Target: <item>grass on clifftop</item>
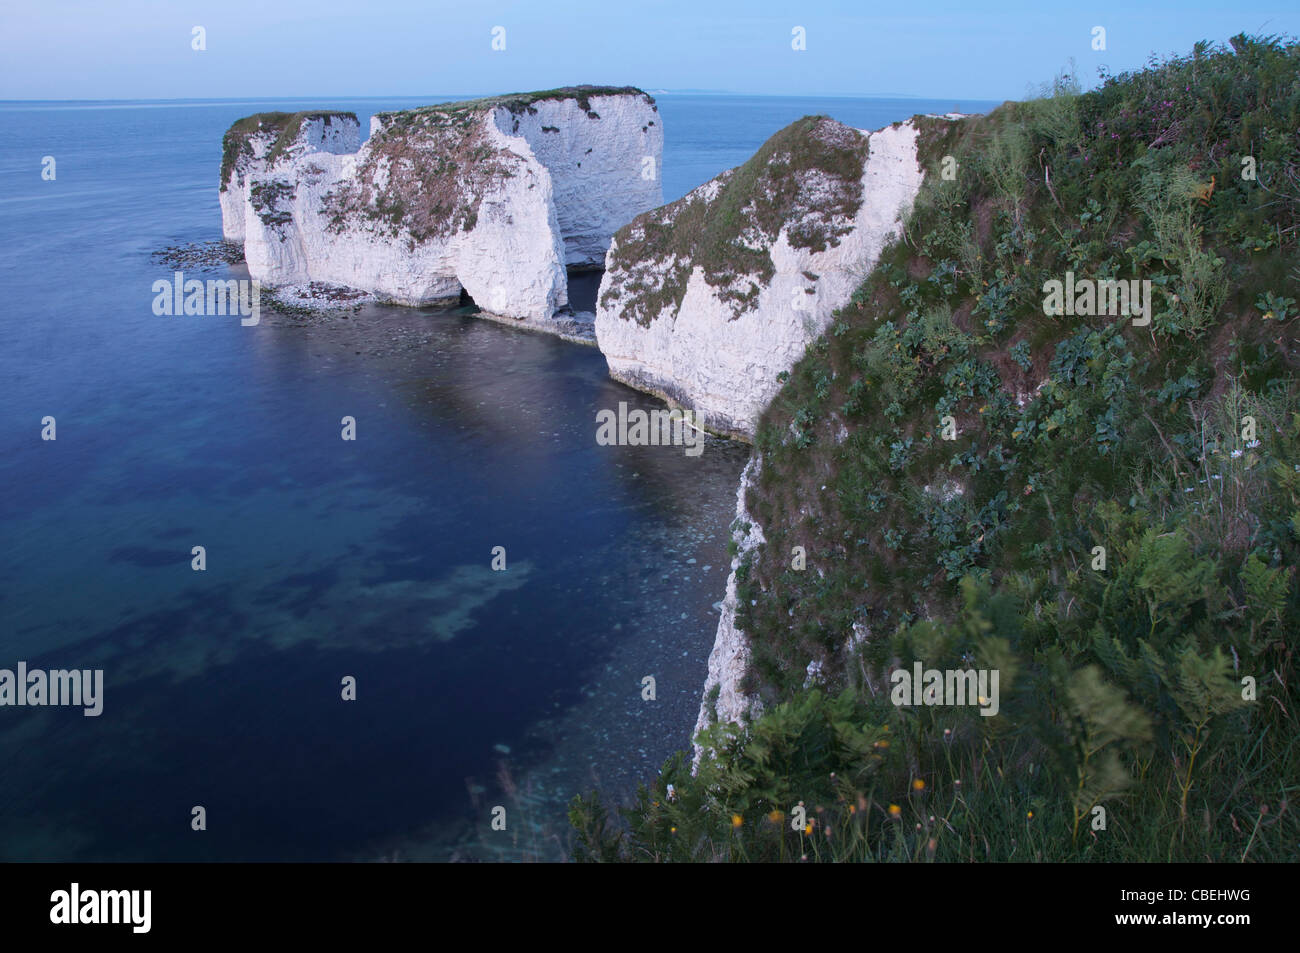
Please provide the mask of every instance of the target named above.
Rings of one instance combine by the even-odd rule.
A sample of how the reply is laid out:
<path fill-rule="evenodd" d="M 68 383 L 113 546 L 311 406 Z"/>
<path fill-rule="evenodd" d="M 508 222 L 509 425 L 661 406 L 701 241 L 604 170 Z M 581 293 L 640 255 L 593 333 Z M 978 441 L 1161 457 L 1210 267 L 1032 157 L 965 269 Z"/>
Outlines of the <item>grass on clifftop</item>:
<path fill-rule="evenodd" d="M 953 123 L 927 119 L 921 140 L 926 182 L 901 238 L 794 370 L 762 419 L 756 441 L 763 474 L 746 502 L 767 541 L 738 571 L 739 621 L 754 649 L 747 686 L 767 709 L 750 727 L 713 726 L 703 739 L 714 752 L 694 778 L 679 756 L 612 822 L 597 795 L 575 800 L 571 813 L 581 860 L 1293 861 L 1300 858 L 1300 684 L 1294 658 L 1300 622 L 1300 386 L 1300 44 L 1238 35 L 1227 49 L 1199 43 L 1192 53 L 1112 78 L 1082 96 L 1065 76 L 1042 98 Z M 885 672 L 917 662 L 934 669 L 1000 672 L 1000 713 L 983 718 L 975 707 L 892 705 Z M 1065 277 L 1151 281 L 1151 324 L 1137 327 L 1124 315 L 1048 316 L 1043 285 Z M 854 625 L 868 636 L 859 650 L 847 648 Z M 806 549 L 807 569 L 793 568 L 793 547 Z M 791 816 L 801 801 L 808 819 L 794 831 Z M 808 663 L 821 665 L 820 685 L 808 685 Z"/>
<path fill-rule="evenodd" d="M 861 178 L 868 151 L 868 140 L 858 132 L 824 116 L 808 116 L 789 125 L 768 139 L 750 160 L 673 203 L 641 215 L 616 233 L 617 246 L 609 268 L 623 275 L 622 283 L 612 283 L 601 299 L 602 308 L 622 300 L 622 317 L 647 327 L 667 305 L 679 309 L 693 268 L 699 266 L 720 299 L 733 305 L 736 317 L 753 307 L 761 289 L 774 274 L 769 247 L 787 223 L 790 246 L 819 252 L 836 245 L 862 204 Z"/>
<path fill-rule="evenodd" d="M 476 112 L 421 110 L 384 114 L 385 125 L 370 138 L 354 180 L 344 184 L 326 198 L 332 230 L 340 231 L 362 222 L 390 238 L 405 240 L 411 245 L 475 228 L 481 198 L 497 182 L 512 175 L 519 160 L 516 155 L 491 144 Z"/>
<path fill-rule="evenodd" d="M 586 85 L 579 85 L 539 91 L 516 93 L 436 104 L 403 111 L 377 114 L 383 121 L 387 122 L 408 113 L 426 113 L 435 112 L 458 117 L 464 119 L 490 109 L 503 108 L 515 115 L 526 113 L 536 113 L 535 105 L 540 102 L 573 99 L 589 118 L 600 119 L 590 104 L 591 98 L 613 96 L 641 96 L 650 106 L 656 106 L 653 97 L 638 88 Z"/>
<path fill-rule="evenodd" d="M 241 156 L 252 159 L 253 153 L 249 138 L 256 133 L 270 133 L 276 137 L 266 156 L 267 165 L 271 165 L 297 140 L 303 120 L 322 119 L 327 125 L 335 118 L 343 118 L 358 122 L 356 113 L 336 111 L 302 111 L 297 113 L 269 112 L 256 114 L 236 120 L 223 136 L 223 159 L 221 169 L 220 191 L 226 191 L 230 174 Z"/>

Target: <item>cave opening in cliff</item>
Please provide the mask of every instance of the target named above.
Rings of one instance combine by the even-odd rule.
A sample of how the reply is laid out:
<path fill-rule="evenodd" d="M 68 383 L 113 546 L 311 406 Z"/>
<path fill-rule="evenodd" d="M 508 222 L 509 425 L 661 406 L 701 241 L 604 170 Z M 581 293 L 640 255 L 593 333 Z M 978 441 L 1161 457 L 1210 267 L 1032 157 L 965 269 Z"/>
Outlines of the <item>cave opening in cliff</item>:
<path fill-rule="evenodd" d="M 597 268 L 585 268 L 583 269 L 571 269 L 568 274 L 568 298 L 570 308 L 576 312 L 596 312 L 597 297 L 604 270 Z"/>

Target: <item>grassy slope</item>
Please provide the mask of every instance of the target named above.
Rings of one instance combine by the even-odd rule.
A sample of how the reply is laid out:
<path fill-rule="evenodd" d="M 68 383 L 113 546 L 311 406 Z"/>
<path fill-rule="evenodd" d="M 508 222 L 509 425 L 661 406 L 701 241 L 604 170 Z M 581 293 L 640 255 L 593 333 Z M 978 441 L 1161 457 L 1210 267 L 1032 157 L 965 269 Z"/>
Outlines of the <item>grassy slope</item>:
<path fill-rule="evenodd" d="M 1191 55 L 1114 78 L 1081 97 L 1062 81 L 1046 97 L 955 123 L 927 122 L 921 147 L 928 180 L 905 232 L 825 336 L 812 346 L 764 417 L 755 443 L 765 467 L 747 502 L 768 542 L 739 572 L 741 623 L 755 649 L 748 684 L 770 707 L 749 731 L 715 727 L 708 739 L 721 754 L 692 777 L 679 756 L 626 812 L 616 834 L 596 795 L 573 804 L 580 857 L 648 859 L 1028 859 L 1189 860 L 1296 859 L 1300 833 L 1291 799 L 1300 783 L 1300 695 L 1292 661 L 1300 608 L 1295 569 L 1300 543 L 1300 399 L 1297 395 L 1300 198 L 1300 45 L 1239 36 L 1228 50 L 1199 46 Z M 879 672 L 917 659 L 934 668 L 993 667 L 1001 672 L 1001 714 L 983 719 L 970 708 L 896 708 L 880 690 Z M 1139 329 L 1123 318 L 1046 317 L 1042 284 L 1066 275 L 1152 280 L 1153 323 Z M 808 661 L 822 662 L 826 690 L 803 688 Z M 843 650 L 855 622 L 871 634 L 861 654 Z M 787 815 L 802 800 L 812 825 L 795 833 Z M 792 546 L 806 547 L 807 570 L 791 569 Z M 957 440 L 940 439 L 942 417 L 955 418 Z M 1255 679 L 1257 699 L 1243 701 L 1242 676 Z M 951 182 L 940 174 L 945 155 L 958 162 Z M 1254 157 L 1258 177 L 1243 178 L 1243 157 Z"/>
<path fill-rule="evenodd" d="M 861 176 L 868 150 L 867 140 L 855 131 L 824 116 L 811 116 L 795 121 L 769 138 L 747 162 L 716 177 L 716 195 L 708 202 L 696 191 L 663 207 L 642 214 L 616 233 L 616 249 L 609 269 L 627 274 L 627 279 L 604 292 L 602 306 L 625 297 L 622 317 L 648 327 L 666 307 L 680 308 L 693 268 L 700 267 L 707 282 L 740 313 L 754 306 L 761 288 L 772 277 L 773 267 L 767 245 L 775 240 L 784 225 L 797 222 L 786 234 L 792 247 L 821 251 L 835 245 L 862 204 Z M 666 275 L 659 272 L 669 262 Z"/>

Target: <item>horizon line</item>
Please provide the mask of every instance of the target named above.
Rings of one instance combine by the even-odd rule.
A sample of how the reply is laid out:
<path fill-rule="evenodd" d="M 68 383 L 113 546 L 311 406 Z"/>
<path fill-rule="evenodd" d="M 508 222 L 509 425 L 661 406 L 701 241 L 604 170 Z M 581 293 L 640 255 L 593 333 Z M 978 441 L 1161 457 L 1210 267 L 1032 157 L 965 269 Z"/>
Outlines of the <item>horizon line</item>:
<path fill-rule="evenodd" d="M 459 94 L 429 93 L 423 94 L 347 95 L 288 95 L 154 98 L 135 97 L 115 98 L 0 98 L 0 104 L 73 103 L 194 103 L 300 101 L 333 100 L 350 101 L 433 98 L 472 99 L 508 95 L 513 93 Z M 1000 103 L 1010 101 L 1004 98 L 929 96 L 914 94 L 871 92 L 857 93 L 817 93 L 795 94 L 761 93 L 726 90 L 694 89 L 662 89 L 652 90 L 635 87 L 648 95 L 714 96 L 789 99 L 886 99 L 943 101 L 951 99 L 955 102 Z"/>

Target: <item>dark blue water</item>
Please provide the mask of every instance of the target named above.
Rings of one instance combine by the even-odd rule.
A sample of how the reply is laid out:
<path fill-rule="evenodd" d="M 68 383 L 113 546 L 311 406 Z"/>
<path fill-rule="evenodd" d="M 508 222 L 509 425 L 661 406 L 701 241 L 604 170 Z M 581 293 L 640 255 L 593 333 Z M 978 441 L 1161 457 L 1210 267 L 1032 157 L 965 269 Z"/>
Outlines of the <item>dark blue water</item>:
<path fill-rule="evenodd" d="M 78 708 L 0 708 L 0 860 L 211 860 L 539 858 L 560 856 L 569 842 L 562 811 L 573 794 L 597 784 L 622 793 L 689 741 L 726 577 L 725 545 L 744 448 L 714 440 L 698 458 L 674 448 L 609 448 L 594 443 L 597 410 L 655 402 L 608 380 L 597 350 L 474 320 L 462 311 L 376 307 L 307 319 L 267 313 L 256 328 L 222 317 L 155 317 L 151 283 L 172 273 L 153 252 L 221 237 L 217 192 L 221 134 L 235 118 L 257 111 L 331 105 L 369 113 L 436 100 L 0 105 L 0 282 L 4 303 L 0 394 L 0 667 L 104 669 L 104 714 L 87 719 Z M 805 113 L 823 112 L 865 129 L 956 103 L 663 96 L 665 198 L 670 200 L 747 157 L 772 132 Z M 492 806 L 507 806 L 507 831 L 489 829 Z M 641 676 L 657 677 L 657 701 L 641 700 Z M 356 417 L 358 440 L 340 440 L 342 416 Z M 490 571 L 492 547 L 505 546 L 508 570 Z M 57 441 L 39 439 L 44 416 L 57 418 Z M 193 806 L 207 809 L 207 831 L 190 830 Z M 340 699 L 343 676 L 357 679 L 357 701 Z M 190 569 L 194 545 L 206 547 L 207 571 Z M 244 276 L 241 265 L 186 276 Z M 56 157 L 57 179 L 40 178 L 45 155 Z"/>

